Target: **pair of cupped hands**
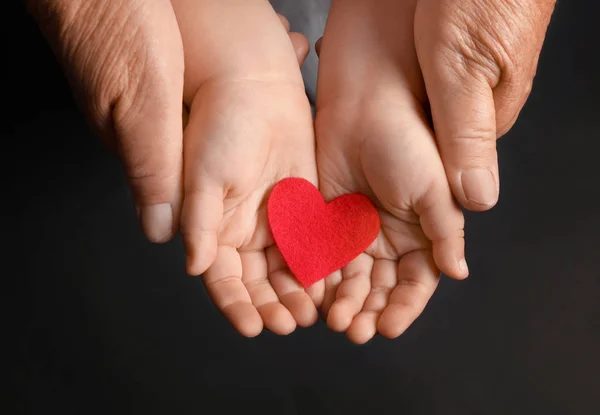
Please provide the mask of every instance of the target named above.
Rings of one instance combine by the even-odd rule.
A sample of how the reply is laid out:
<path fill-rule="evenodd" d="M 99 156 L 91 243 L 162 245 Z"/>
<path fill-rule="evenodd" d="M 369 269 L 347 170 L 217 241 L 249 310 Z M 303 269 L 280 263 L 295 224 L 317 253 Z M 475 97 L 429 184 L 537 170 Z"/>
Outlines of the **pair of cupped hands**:
<path fill-rule="evenodd" d="M 438 286 L 440 271 L 457 280 L 468 276 L 464 252 L 464 218 L 459 205 L 478 212 L 495 206 L 500 191 L 495 141 L 512 127 L 529 94 L 555 0 L 334 0 L 323 37 L 316 46 L 320 57 L 316 112 L 314 121 L 299 69 L 311 48 L 305 36 L 289 31 L 289 24 L 264 0 L 197 1 L 197 8 L 183 9 L 184 0 L 29 0 L 29 7 L 66 71 L 78 103 L 106 144 L 122 158 L 143 230 L 152 242 L 166 242 L 180 230 L 185 244 L 187 272 L 202 276 L 213 302 L 243 336 L 257 336 L 264 328 L 281 335 L 316 323 L 319 307 L 331 330 L 345 332 L 351 341 L 363 344 L 378 333 L 389 338 L 399 337 L 420 314 Z M 265 203 L 274 184 L 287 177 L 302 177 L 317 185 L 327 201 L 351 192 L 367 195 L 379 210 L 381 229 L 376 241 L 349 265 L 304 290 L 288 269 L 270 234 Z"/>

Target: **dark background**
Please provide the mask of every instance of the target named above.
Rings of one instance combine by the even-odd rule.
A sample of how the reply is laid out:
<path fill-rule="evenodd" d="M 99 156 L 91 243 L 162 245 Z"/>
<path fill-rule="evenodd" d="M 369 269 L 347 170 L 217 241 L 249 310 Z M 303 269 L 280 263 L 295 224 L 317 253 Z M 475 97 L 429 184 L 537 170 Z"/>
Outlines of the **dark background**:
<path fill-rule="evenodd" d="M 402 337 L 393 341 L 377 338 L 364 346 L 352 346 L 342 335 L 329 332 L 323 323 L 282 338 L 266 333 L 250 341 L 237 335 L 209 301 L 200 279 L 185 276 L 183 250 L 179 238 L 163 247 L 147 244 L 138 228 L 121 168 L 93 136 L 72 103 L 66 83 L 33 23 L 19 9 L 4 11 L 1 40 L 4 105 L 0 117 L 3 240 L 2 246 L 3 341 L 11 388 L 6 413 L 31 414 L 196 414 L 201 413 L 322 414 L 600 414 L 600 207 L 599 135 L 600 121 L 598 48 L 600 7 L 598 1 L 572 0 L 559 2 L 549 31 L 532 95 L 513 131 L 499 143 L 502 189 L 500 203 L 492 212 L 467 216 L 467 245 L 471 276 L 465 283 L 444 279 L 426 311 Z"/>

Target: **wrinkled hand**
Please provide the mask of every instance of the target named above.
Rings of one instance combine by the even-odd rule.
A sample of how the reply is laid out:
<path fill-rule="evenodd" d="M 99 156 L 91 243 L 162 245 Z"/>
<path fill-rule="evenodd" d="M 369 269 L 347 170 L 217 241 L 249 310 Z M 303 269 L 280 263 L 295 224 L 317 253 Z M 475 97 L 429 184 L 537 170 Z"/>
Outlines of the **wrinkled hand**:
<path fill-rule="evenodd" d="M 293 277 L 274 243 L 267 220 L 266 200 L 273 186 L 283 178 L 295 176 L 317 183 L 312 115 L 299 68 L 308 51 L 308 40 L 297 33 L 288 35 L 268 3 L 261 0 L 245 0 L 225 2 L 204 2 L 201 7 L 187 0 L 173 0 L 186 52 L 186 77 L 184 97 L 190 108 L 189 121 L 184 133 L 184 200 L 181 221 L 181 230 L 186 248 L 188 272 L 193 275 L 202 274 L 209 294 L 217 306 L 239 332 L 246 336 L 257 336 L 264 327 L 278 334 L 288 334 L 298 326 L 311 326 L 318 318 L 315 304 L 322 295 L 322 282 L 309 290 L 315 301 Z M 214 22 L 214 16 L 222 16 L 223 22 L 211 34 L 210 41 L 213 46 L 203 44 L 203 28 Z M 235 34 L 227 27 L 235 27 Z"/>
<path fill-rule="evenodd" d="M 428 93 L 436 136 L 448 179 L 455 196 L 465 208 L 478 211 L 490 209 L 498 201 L 499 185 L 496 140 L 512 127 L 529 95 L 546 31 L 556 0 L 418 0 L 414 23 L 415 44 Z"/>
<path fill-rule="evenodd" d="M 329 327 L 336 331 L 346 332 L 350 341 L 364 343 L 378 333 L 390 338 L 399 336 L 420 315 L 438 285 L 440 270 L 457 279 L 465 278 L 468 272 L 464 258 L 464 219 L 452 196 L 432 132 L 429 128 L 423 109 L 425 91 L 413 45 L 412 22 L 414 2 L 399 2 L 395 0 L 335 0 L 332 6 L 326 30 L 320 46 L 320 64 L 316 117 L 317 159 L 320 189 L 327 201 L 346 193 L 358 192 L 369 196 L 378 208 L 381 219 L 381 231 L 377 239 L 365 252 L 343 269 L 326 278 L 323 310 Z"/>
<path fill-rule="evenodd" d="M 92 125 L 110 148 L 119 154 L 124 164 L 143 230 L 152 242 L 165 242 L 176 234 L 181 201 L 182 143 L 182 104 L 184 73 L 184 63 L 182 42 L 170 0 L 28 0 L 29 9 L 52 46 L 70 81 L 76 99 Z"/>

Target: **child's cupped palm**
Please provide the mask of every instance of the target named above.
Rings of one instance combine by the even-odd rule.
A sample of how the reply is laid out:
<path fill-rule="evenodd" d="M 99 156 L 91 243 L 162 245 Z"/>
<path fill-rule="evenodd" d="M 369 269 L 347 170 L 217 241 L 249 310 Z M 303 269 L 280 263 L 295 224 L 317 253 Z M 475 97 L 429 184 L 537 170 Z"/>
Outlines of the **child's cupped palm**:
<path fill-rule="evenodd" d="M 277 182 L 287 177 L 302 177 L 317 185 L 313 123 L 311 111 L 297 63 L 295 73 L 267 73 L 256 76 L 226 76 L 204 83 L 192 102 L 184 137 L 184 199 L 181 228 L 186 249 L 188 273 L 195 275 L 202 274 L 209 294 L 216 305 L 238 331 L 246 336 L 255 336 L 265 328 L 278 334 L 288 334 L 298 326 L 311 326 L 318 318 L 316 306 L 322 297 L 322 282 L 305 291 L 293 277 L 274 243 L 267 220 L 266 203 L 271 190 Z M 296 59 L 301 63 L 306 55 L 305 39 L 291 34 L 290 53 L 280 58 Z"/>
<path fill-rule="evenodd" d="M 365 343 L 378 333 L 390 338 L 398 337 L 421 313 L 438 285 L 441 270 L 457 278 L 466 277 L 466 273 L 458 266 L 464 250 L 463 229 L 464 219 L 451 194 L 432 134 L 416 104 L 406 101 L 403 93 L 396 94 L 388 89 L 384 98 L 375 96 L 355 105 L 348 101 L 319 109 L 316 124 L 318 151 L 317 155 L 320 189 L 327 201 L 344 194 L 357 192 L 367 195 L 378 208 L 381 221 L 381 229 L 376 241 L 361 255 L 341 270 L 326 278 L 323 308 L 329 327 L 336 331 L 345 332 L 352 342 Z M 345 119 L 357 120 L 349 123 Z"/>

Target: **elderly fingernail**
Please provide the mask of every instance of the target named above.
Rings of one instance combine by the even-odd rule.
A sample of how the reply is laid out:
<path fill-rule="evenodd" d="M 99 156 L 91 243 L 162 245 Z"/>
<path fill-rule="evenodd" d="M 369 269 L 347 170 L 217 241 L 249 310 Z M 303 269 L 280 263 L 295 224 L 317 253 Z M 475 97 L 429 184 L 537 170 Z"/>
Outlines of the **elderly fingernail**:
<path fill-rule="evenodd" d="M 171 204 L 167 203 L 162 204 L 149 205 L 138 207 L 138 214 L 142 229 L 147 238 L 152 242 L 156 243 L 160 243 L 168 241 L 172 235 L 173 227 L 173 213 Z"/>
<path fill-rule="evenodd" d="M 464 193 L 467 200 L 480 205 L 491 206 L 497 202 L 498 196 L 496 183 L 490 170 L 483 168 L 473 168 L 462 173 L 461 178 Z"/>

